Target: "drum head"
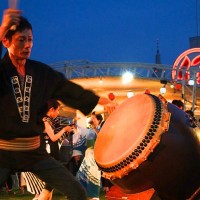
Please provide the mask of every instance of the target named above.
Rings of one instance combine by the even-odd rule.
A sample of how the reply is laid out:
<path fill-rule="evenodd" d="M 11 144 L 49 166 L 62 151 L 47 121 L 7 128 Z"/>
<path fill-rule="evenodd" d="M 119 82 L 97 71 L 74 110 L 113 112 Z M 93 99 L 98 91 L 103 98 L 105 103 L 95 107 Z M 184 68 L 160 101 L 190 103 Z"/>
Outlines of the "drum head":
<path fill-rule="evenodd" d="M 119 106 L 108 118 L 104 124 L 98 135 L 95 145 L 94 149 L 95 159 L 97 163 L 102 170 L 105 177 L 110 179 L 119 178 L 125 175 L 130 171 L 138 167 L 140 163 L 144 161 L 156 145 L 160 139 L 160 135 L 164 132 L 165 128 L 162 122 L 162 116 L 164 113 L 164 109 L 163 105 L 157 97 L 150 95 L 145 94 L 141 94 L 128 99 Z"/>

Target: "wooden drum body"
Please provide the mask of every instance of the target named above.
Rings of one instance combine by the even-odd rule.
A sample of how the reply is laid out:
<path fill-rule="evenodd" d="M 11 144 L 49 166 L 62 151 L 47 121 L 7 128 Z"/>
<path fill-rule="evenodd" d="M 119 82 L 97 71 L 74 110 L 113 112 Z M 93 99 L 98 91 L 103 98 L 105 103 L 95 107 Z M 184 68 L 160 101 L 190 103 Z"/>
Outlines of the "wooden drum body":
<path fill-rule="evenodd" d="M 157 191 L 160 197 L 166 199 L 187 199 L 196 191 L 200 184 L 200 149 L 199 141 L 196 134 L 189 126 L 189 121 L 184 112 L 174 105 L 166 102 L 164 98 L 155 96 L 150 94 L 140 94 L 128 99 L 119 106 L 108 118 L 104 124 L 97 138 L 94 149 L 94 154 L 96 162 L 102 172 L 102 176 L 113 181 L 111 182 L 121 188 L 124 193 L 136 193 L 153 188 Z"/>

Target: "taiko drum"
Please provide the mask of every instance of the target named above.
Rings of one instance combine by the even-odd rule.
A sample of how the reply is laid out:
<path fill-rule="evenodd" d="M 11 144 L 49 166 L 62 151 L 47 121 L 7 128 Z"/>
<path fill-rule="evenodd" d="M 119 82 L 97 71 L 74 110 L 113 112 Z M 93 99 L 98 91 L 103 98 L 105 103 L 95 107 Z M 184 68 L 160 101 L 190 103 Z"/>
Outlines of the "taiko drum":
<path fill-rule="evenodd" d="M 171 199 L 185 199 L 190 197 L 198 188 L 200 184 L 200 149 L 199 140 L 195 131 L 190 128 L 187 114 L 174 105 L 168 102 L 161 96 L 158 97 L 151 94 L 140 94 L 126 100 L 108 117 L 98 135 L 94 148 L 94 154 L 96 162 L 102 172 L 102 176 L 110 180 L 114 184 L 121 188 L 124 193 L 138 193 L 153 188 L 156 190 L 160 197 Z"/>

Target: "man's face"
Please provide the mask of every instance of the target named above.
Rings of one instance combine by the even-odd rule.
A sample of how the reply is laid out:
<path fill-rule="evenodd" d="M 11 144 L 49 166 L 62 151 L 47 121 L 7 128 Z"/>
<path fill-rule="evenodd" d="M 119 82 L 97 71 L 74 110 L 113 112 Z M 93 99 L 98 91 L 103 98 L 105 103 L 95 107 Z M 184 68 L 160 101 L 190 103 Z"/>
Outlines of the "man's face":
<path fill-rule="evenodd" d="M 25 60 L 23 59 L 28 59 L 30 57 L 31 51 L 33 44 L 33 38 L 32 31 L 30 29 L 26 29 L 21 32 L 17 32 L 12 36 L 12 40 L 10 41 L 7 40 L 6 46 L 8 50 L 10 56 L 15 58 L 16 59 Z"/>

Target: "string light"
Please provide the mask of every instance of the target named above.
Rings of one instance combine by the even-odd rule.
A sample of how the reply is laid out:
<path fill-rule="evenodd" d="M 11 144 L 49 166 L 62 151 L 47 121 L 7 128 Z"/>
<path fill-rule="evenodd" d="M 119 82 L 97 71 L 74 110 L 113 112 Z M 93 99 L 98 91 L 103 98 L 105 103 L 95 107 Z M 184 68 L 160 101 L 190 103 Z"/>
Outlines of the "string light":
<path fill-rule="evenodd" d="M 161 94 L 165 94 L 166 92 L 166 88 L 164 84 L 163 87 L 160 88 L 160 92 Z"/>
<path fill-rule="evenodd" d="M 134 96 L 134 93 L 132 91 L 128 91 L 127 93 L 127 97 L 130 98 Z"/>
<path fill-rule="evenodd" d="M 99 82 L 101 85 L 103 82 L 102 77 L 100 77 Z"/>
<path fill-rule="evenodd" d="M 133 74 L 132 73 L 127 71 L 128 72 L 125 72 L 122 76 L 122 83 L 125 84 L 130 83 L 133 79 Z"/>
<path fill-rule="evenodd" d="M 194 80 L 189 80 L 188 83 L 191 87 L 192 86 L 194 85 Z"/>

